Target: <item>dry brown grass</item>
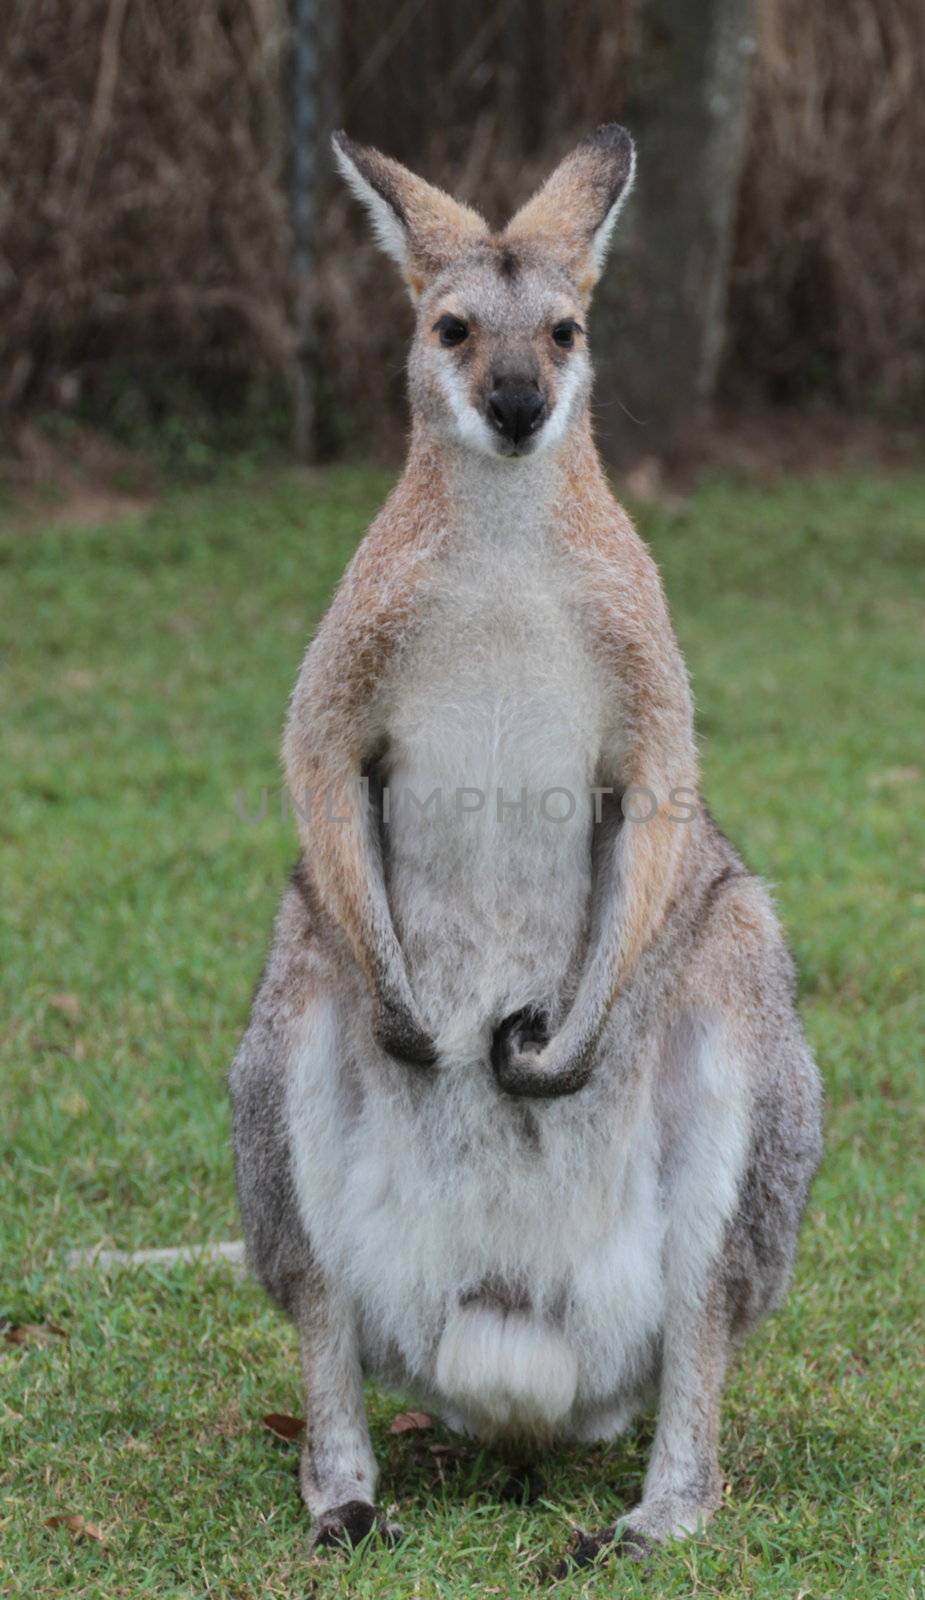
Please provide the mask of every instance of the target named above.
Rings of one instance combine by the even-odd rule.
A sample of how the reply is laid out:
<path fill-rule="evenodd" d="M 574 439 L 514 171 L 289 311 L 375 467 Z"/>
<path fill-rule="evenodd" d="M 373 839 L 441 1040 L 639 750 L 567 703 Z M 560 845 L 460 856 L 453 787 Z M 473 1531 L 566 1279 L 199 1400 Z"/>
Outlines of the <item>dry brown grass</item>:
<path fill-rule="evenodd" d="M 251 370 L 278 366 L 289 358 L 290 338 L 286 304 L 287 244 L 281 175 L 283 143 L 280 60 L 285 41 L 276 0 L 196 0 L 20 0 L 7 0 L 0 51 L 0 400 L 8 409 L 33 394 L 46 399 L 115 358 L 203 367 L 243 364 Z"/>
<path fill-rule="evenodd" d="M 295 355 L 286 195 L 285 4 L 272 0 L 10 0 L 0 47 L 0 410 L 72 400 L 116 362 L 143 375 L 151 369 L 285 376 Z M 813 7 L 802 0 L 758 0 L 759 37 L 750 142 L 734 261 L 727 387 L 744 377 L 780 399 L 818 388 L 855 407 L 912 408 L 925 392 L 925 9 L 920 0 L 850 0 Z M 338 85 L 339 115 L 357 137 L 373 139 L 434 177 L 454 173 L 454 187 L 500 219 L 576 132 L 619 110 L 636 43 L 636 0 L 592 0 L 569 16 L 558 0 L 387 0 L 342 0 L 341 44 L 331 71 Z M 391 443 L 402 422 L 402 349 L 410 319 L 401 289 L 377 257 L 351 204 L 332 183 L 325 201 L 316 299 L 324 361 L 324 412 Z"/>
<path fill-rule="evenodd" d="M 758 39 L 749 157 L 743 179 L 731 304 L 732 355 L 739 371 L 758 377 L 780 398 L 821 386 L 852 407 L 911 408 L 925 400 L 925 61 L 925 7 L 920 0 L 850 0 L 814 5 L 802 0 L 758 0 Z"/>

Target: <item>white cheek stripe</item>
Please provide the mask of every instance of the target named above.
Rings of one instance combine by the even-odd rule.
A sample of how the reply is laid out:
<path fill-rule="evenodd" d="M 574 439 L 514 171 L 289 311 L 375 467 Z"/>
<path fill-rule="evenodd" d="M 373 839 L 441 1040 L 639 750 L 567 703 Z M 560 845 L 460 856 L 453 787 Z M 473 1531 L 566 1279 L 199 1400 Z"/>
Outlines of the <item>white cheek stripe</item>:
<path fill-rule="evenodd" d="M 496 438 L 488 424 L 468 398 L 463 384 L 457 371 L 446 362 L 442 362 L 439 373 L 440 383 L 457 427 L 460 442 L 481 453 L 493 456 L 497 454 Z"/>
<path fill-rule="evenodd" d="M 579 360 L 573 360 L 570 364 L 560 385 L 557 401 L 548 419 L 538 434 L 535 454 L 548 449 L 560 443 L 572 421 L 574 404 L 585 370 L 585 363 Z"/>

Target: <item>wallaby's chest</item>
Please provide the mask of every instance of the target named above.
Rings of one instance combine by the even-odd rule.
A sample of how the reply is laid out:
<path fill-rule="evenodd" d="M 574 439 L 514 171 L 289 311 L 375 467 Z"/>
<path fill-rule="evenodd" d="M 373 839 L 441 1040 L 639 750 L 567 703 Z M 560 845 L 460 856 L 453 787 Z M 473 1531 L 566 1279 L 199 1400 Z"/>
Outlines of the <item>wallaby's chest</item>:
<path fill-rule="evenodd" d="M 511 538 L 482 538 L 442 564 L 414 630 L 385 684 L 390 817 L 384 840 L 390 900 L 416 994 L 436 1029 L 450 1022 L 477 1055 L 484 1047 L 484 1030 L 511 1010 L 532 1003 L 555 1009 L 574 975 L 586 937 L 591 878 L 593 795 L 605 710 L 567 559 L 551 540 L 514 534 Z"/>
<path fill-rule="evenodd" d="M 515 536 L 485 538 L 442 562 L 409 643 L 397 661 L 386 690 L 391 767 L 396 774 L 443 778 L 485 791 L 516 781 L 515 799 L 523 783 L 540 794 L 556 784 L 579 781 L 586 787 L 592 783 L 601 734 L 601 707 L 598 681 L 566 554 L 550 540 Z"/>

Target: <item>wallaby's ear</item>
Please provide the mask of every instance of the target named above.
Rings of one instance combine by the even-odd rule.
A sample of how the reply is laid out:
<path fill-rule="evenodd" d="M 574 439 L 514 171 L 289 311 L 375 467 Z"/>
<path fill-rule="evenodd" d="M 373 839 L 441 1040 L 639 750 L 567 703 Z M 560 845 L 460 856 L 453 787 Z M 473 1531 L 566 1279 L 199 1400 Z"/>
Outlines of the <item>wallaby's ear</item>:
<path fill-rule="evenodd" d="M 517 212 L 505 231 L 504 240 L 541 239 L 544 247 L 560 260 L 583 294 L 588 294 L 599 278 L 615 222 L 632 185 L 635 167 L 635 146 L 628 132 L 615 122 L 603 125 L 581 142 L 559 165 L 536 194 Z"/>
<path fill-rule="evenodd" d="M 355 195 L 369 209 L 378 243 L 400 266 L 413 298 L 417 298 L 428 279 L 443 269 L 466 245 L 488 234 L 486 222 L 476 213 L 377 150 L 355 144 L 342 131 L 333 135 L 333 148 L 340 171 Z"/>

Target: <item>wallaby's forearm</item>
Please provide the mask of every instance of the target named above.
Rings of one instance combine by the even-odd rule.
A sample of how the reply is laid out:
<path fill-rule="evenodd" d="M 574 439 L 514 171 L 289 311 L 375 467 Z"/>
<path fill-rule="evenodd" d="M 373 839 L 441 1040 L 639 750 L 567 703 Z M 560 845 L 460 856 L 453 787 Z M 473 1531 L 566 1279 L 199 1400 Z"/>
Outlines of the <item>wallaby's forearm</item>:
<path fill-rule="evenodd" d="M 641 953 L 660 927 L 670 901 L 683 848 L 683 823 L 666 790 L 660 796 L 657 809 L 647 820 L 633 821 L 629 809 L 601 864 L 597 893 L 596 925 L 575 999 L 561 1027 L 543 1051 L 507 1052 L 495 1066 L 502 1086 L 509 1093 L 534 1096 L 554 1096 L 579 1090 L 588 1080 L 600 1035 L 616 996 L 628 983 Z M 639 786 L 639 794 L 659 795 L 661 786 L 654 782 Z"/>
<path fill-rule="evenodd" d="M 373 997 L 377 1038 L 387 1052 L 423 1066 L 434 1060 L 433 1045 L 416 1010 L 401 949 L 392 921 L 378 847 L 372 835 L 367 792 L 360 759 L 326 757 L 319 751 L 315 737 L 297 721 L 290 723 L 285 742 L 287 775 L 298 818 L 300 838 L 311 878 L 324 910 L 342 930 Z"/>
<path fill-rule="evenodd" d="M 365 773 L 386 731 L 377 708 L 376 691 L 422 567 L 414 550 L 399 584 L 387 568 L 384 581 L 374 535 L 360 552 L 303 664 L 291 702 L 284 740 L 284 765 L 308 869 L 325 912 L 343 932 L 373 997 L 376 1038 L 388 1053 L 423 1066 L 435 1060 L 434 1047 L 413 998 L 404 956 L 394 927 L 385 886 L 379 841 L 374 832 Z"/>
<path fill-rule="evenodd" d="M 583 1045 L 593 1049 L 614 999 L 630 978 L 641 953 L 661 923 L 669 901 L 680 854 L 681 838 L 666 795 L 653 815 L 635 820 L 629 807 L 605 865 L 599 891 L 600 904 L 599 927 L 568 1022 L 577 1050 Z M 647 784 L 644 791 L 655 795 L 655 789 Z"/>

